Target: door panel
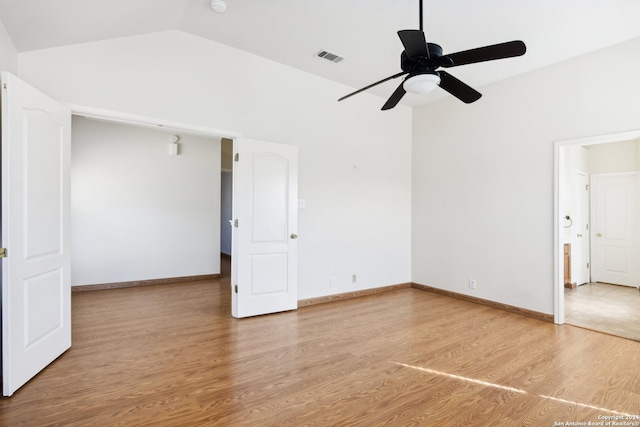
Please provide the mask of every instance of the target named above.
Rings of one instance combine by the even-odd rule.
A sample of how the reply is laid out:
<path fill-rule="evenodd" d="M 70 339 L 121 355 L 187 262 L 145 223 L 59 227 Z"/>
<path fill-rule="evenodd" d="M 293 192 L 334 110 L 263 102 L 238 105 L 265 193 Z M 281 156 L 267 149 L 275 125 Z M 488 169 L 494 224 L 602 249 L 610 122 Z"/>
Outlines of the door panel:
<path fill-rule="evenodd" d="M 589 223 L 588 216 L 589 208 L 588 185 L 588 174 L 581 172 L 577 172 L 574 177 L 574 185 L 575 205 L 576 211 L 573 219 L 571 255 L 572 259 L 571 265 L 573 282 L 580 285 L 588 282 L 590 277 L 588 265 L 589 261 Z"/>
<path fill-rule="evenodd" d="M 621 173 L 619 174 L 598 174 L 592 176 L 593 200 L 592 242 L 594 246 L 593 255 L 593 281 L 632 286 L 639 286 L 639 270 L 638 187 L 638 173 Z"/>
<path fill-rule="evenodd" d="M 238 157 L 234 164 L 233 181 L 233 216 L 237 226 L 233 229 L 232 266 L 232 313 L 234 317 L 244 317 L 296 309 L 297 303 L 297 147 L 254 140 L 240 139 L 234 141 L 234 151 Z"/>
<path fill-rule="evenodd" d="M 251 208 L 254 214 L 252 229 L 254 242 L 273 242 L 288 243 L 287 232 L 289 228 L 288 217 L 288 199 L 289 159 L 275 153 L 261 153 L 252 156 L 250 160 L 252 164 L 252 201 Z"/>
<path fill-rule="evenodd" d="M 9 396 L 71 346 L 71 314 L 69 232 L 69 183 L 71 114 L 69 110 L 10 74 L 2 73 L 2 242 L 9 255 L 2 262 L 2 308 L 3 394 Z"/>
<path fill-rule="evenodd" d="M 251 258 L 251 294 L 255 296 L 282 293 L 287 293 L 290 284 L 287 278 L 288 253 L 267 253 L 265 254 L 254 254 Z"/>

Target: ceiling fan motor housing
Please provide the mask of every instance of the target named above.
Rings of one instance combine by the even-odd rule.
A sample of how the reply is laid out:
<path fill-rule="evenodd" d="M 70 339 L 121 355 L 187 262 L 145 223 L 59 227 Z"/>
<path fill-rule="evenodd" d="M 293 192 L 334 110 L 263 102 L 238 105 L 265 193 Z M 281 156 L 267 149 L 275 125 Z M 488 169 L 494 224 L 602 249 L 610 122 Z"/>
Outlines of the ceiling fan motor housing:
<path fill-rule="evenodd" d="M 443 52 L 442 47 L 437 44 L 433 43 L 427 43 L 430 58 L 437 58 L 442 56 Z"/>
<path fill-rule="evenodd" d="M 424 56 L 411 58 L 407 54 L 405 50 L 401 54 L 401 69 L 406 72 L 415 73 L 433 71 L 437 68 L 442 65 L 443 59 L 449 59 L 445 57 L 442 59 L 443 50 L 440 45 L 433 43 L 427 43 L 429 57 Z"/>

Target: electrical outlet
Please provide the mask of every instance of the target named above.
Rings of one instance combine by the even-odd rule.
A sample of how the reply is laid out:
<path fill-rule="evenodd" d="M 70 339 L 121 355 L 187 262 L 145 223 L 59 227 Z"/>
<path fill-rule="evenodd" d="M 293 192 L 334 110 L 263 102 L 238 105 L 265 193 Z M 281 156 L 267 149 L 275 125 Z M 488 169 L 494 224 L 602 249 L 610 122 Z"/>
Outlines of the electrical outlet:
<path fill-rule="evenodd" d="M 352 283 L 356 283 L 357 282 L 357 278 L 356 274 L 352 274 Z"/>
<path fill-rule="evenodd" d="M 474 279 L 469 279 L 469 288 L 472 289 L 476 289 L 476 280 Z"/>
<path fill-rule="evenodd" d="M 331 276 L 329 279 L 329 283 L 330 287 L 334 287 L 335 285 L 335 277 Z"/>

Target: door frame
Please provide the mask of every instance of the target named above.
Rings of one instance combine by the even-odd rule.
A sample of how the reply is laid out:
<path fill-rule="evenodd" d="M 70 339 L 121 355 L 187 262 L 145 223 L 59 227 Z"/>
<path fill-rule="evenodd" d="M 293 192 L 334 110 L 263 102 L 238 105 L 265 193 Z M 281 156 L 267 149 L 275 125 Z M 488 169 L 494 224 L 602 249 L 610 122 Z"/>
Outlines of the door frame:
<path fill-rule="evenodd" d="M 596 145 L 636 139 L 640 139 L 640 129 L 630 131 L 572 139 L 555 141 L 554 146 L 554 217 L 553 225 L 554 235 L 554 245 L 553 249 L 554 265 L 554 323 L 559 324 L 565 324 L 564 277 L 564 273 L 563 264 L 564 260 L 563 237 L 563 203 L 566 197 L 563 185 L 564 173 L 565 149 L 570 147 Z"/>
<path fill-rule="evenodd" d="M 203 136 L 211 136 L 223 138 L 235 139 L 243 135 L 238 132 L 187 123 L 128 113 L 75 104 L 62 103 L 71 110 L 72 117 L 74 115 L 92 119 L 101 120 L 117 123 L 158 128 L 169 131 L 173 130 L 186 133 Z"/>
<path fill-rule="evenodd" d="M 146 127 L 166 131 L 173 131 L 176 133 L 188 134 L 206 137 L 225 138 L 235 140 L 243 135 L 238 132 L 187 123 L 128 113 L 112 110 L 102 109 L 84 105 L 66 103 L 65 106 L 71 110 L 71 116 L 78 116 L 90 119 L 111 122 L 109 123 Z"/>

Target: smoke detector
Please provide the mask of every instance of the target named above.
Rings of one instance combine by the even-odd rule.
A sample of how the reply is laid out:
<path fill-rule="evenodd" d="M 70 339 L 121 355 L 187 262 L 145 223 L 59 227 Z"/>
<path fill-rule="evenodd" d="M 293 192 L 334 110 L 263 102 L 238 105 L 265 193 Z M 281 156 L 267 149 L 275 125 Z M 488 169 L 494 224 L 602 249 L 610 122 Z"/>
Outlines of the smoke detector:
<path fill-rule="evenodd" d="M 226 11 L 227 7 L 226 2 L 222 0 L 211 0 L 211 4 L 210 2 L 211 7 L 215 12 L 219 13 L 223 13 Z"/>

